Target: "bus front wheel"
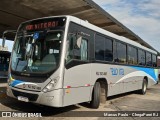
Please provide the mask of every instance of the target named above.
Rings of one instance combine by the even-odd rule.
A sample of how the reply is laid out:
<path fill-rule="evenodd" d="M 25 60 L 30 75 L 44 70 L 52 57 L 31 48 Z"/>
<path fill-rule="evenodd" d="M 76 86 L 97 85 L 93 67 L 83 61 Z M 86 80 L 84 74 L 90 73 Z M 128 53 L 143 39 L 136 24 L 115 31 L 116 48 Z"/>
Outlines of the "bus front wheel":
<path fill-rule="evenodd" d="M 93 89 L 92 98 L 91 103 L 90 101 L 91 108 L 97 109 L 99 107 L 100 103 L 100 97 L 101 91 L 101 87 L 99 82 L 96 82 Z"/>

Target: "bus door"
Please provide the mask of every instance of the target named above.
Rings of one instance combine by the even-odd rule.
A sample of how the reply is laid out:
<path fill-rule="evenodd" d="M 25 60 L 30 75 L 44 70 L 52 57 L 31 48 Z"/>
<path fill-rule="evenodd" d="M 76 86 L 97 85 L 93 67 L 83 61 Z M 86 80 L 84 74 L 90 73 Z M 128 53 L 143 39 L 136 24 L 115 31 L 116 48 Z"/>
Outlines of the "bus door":
<path fill-rule="evenodd" d="M 73 23 L 70 23 L 70 26 L 68 34 L 67 45 L 66 61 L 65 66 L 64 78 L 64 82 L 63 87 L 65 88 L 64 91 L 64 106 L 72 104 L 88 101 L 92 98 L 90 98 L 91 93 L 90 80 L 91 66 L 89 63 L 90 59 L 91 61 L 91 56 L 92 56 L 90 51 L 91 47 L 91 42 L 89 41 L 93 40 L 93 32 L 83 27 Z"/>

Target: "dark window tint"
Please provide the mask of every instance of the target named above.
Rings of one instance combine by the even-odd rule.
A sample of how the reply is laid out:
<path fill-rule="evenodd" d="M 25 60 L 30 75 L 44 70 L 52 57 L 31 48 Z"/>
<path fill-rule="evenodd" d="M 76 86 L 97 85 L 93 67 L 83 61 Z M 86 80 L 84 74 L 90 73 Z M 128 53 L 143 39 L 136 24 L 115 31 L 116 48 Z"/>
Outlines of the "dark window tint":
<path fill-rule="evenodd" d="M 151 54 L 147 52 L 146 53 L 146 65 L 148 66 L 152 66 L 152 60 L 151 62 L 152 57 L 151 59 Z"/>
<path fill-rule="evenodd" d="M 122 63 L 126 63 L 126 45 L 122 43 L 118 42 L 116 42 L 116 56 L 114 60 L 116 62 Z"/>
<path fill-rule="evenodd" d="M 157 59 L 156 55 L 152 55 L 152 63 L 153 67 L 157 67 Z"/>
<path fill-rule="evenodd" d="M 107 39 L 104 37 L 97 35 L 96 34 L 95 43 L 95 59 L 98 60 L 109 61 L 113 61 L 113 44 L 112 40 L 108 39 Z"/>
<path fill-rule="evenodd" d="M 136 65 L 137 63 L 137 49 L 135 47 L 129 46 L 128 47 L 128 62 L 129 64 L 133 64 Z"/>
<path fill-rule="evenodd" d="M 141 50 L 138 50 L 138 64 L 141 65 L 145 65 L 145 51 Z"/>
<path fill-rule="evenodd" d="M 105 44 L 105 38 L 98 35 L 96 35 L 95 44 L 95 59 L 98 60 L 104 60 L 104 56 L 105 46 L 104 48 Z"/>
<path fill-rule="evenodd" d="M 106 39 L 105 42 L 105 61 L 113 61 L 113 44 L 112 40 Z"/>

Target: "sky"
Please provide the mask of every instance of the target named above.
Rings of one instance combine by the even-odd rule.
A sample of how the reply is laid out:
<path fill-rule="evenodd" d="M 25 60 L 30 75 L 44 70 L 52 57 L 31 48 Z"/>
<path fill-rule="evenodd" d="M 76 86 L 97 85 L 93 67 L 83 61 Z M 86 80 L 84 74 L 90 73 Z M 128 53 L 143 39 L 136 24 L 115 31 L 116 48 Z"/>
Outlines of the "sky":
<path fill-rule="evenodd" d="M 95 2 L 111 15 L 136 34 L 160 52 L 160 0 L 92 0 Z M 6 42 L 6 44 L 8 47 L 11 52 L 13 42 Z"/>
<path fill-rule="evenodd" d="M 128 28 L 136 34 L 141 38 L 152 46 L 157 50 L 160 52 L 160 0 L 92 0 L 95 2 L 100 6 L 112 16 Z"/>

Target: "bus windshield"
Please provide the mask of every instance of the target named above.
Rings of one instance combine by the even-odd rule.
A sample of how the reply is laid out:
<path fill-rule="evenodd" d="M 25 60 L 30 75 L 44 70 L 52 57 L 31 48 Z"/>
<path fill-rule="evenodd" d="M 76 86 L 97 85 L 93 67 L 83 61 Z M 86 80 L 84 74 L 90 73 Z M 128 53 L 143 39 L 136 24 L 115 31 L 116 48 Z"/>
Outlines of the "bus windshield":
<path fill-rule="evenodd" d="M 12 54 L 11 63 L 11 67 L 13 71 L 28 73 L 44 73 L 49 72 L 54 70 L 58 67 L 59 63 L 61 46 L 63 35 L 63 31 L 49 30 L 51 31 L 44 31 L 34 32 L 28 33 L 30 32 L 22 33 L 17 33 L 17 37 L 16 38 L 15 43 Z"/>

